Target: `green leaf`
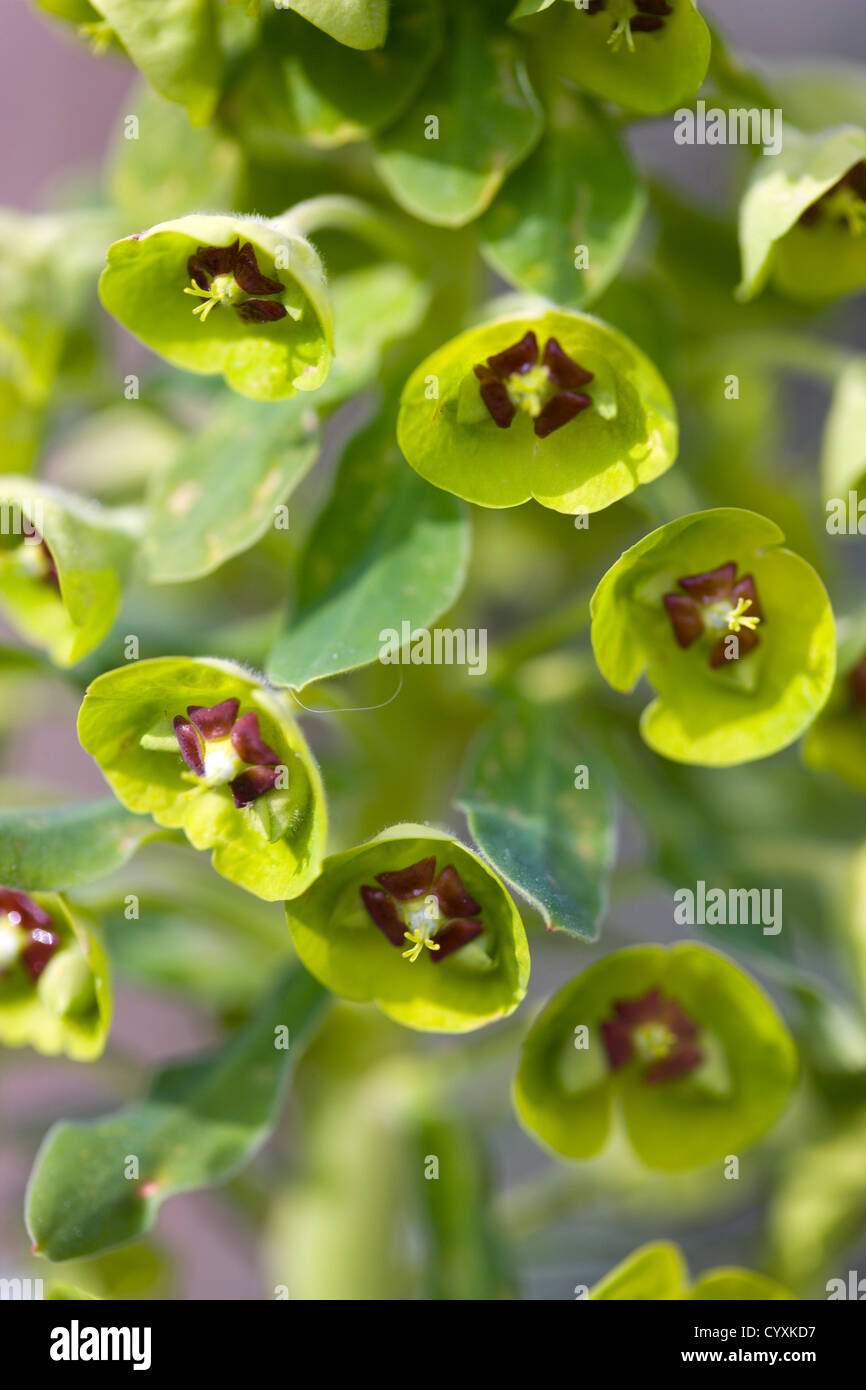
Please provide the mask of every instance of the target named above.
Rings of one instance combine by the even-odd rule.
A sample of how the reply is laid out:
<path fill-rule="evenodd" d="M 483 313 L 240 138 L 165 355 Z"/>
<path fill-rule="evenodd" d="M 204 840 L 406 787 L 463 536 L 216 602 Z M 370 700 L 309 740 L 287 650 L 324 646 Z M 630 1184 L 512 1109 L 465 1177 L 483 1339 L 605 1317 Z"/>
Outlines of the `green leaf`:
<path fill-rule="evenodd" d="M 381 47 L 385 42 L 389 29 L 389 0 L 290 0 L 290 8 L 342 44 L 363 50 Z"/>
<path fill-rule="evenodd" d="M 221 1183 L 245 1165 L 262 1145 L 276 1123 L 294 1055 L 315 1026 L 324 1008 L 326 993 L 303 969 L 294 965 L 256 1015 L 224 1048 L 197 1061 L 179 1063 L 160 1072 L 146 1098 L 103 1119 L 83 1124 L 61 1122 L 50 1130 L 37 1155 L 27 1194 L 26 1213 L 27 1226 L 38 1251 L 54 1262 L 94 1254 L 138 1238 L 153 1225 L 162 1202 L 175 1194 Z M 127 1178 L 130 1157 L 137 1159 L 138 1177 Z M 282 1028 L 289 1029 L 289 1047 L 279 1046 Z"/>
<path fill-rule="evenodd" d="M 821 460 L 822 489 L 825 499 L 843 499 L 847 510 L 848 490 L 857 488 L 866 473 L 866 357 L 857 357 L 849 363 L 836 383 L 824 431 Z"/>
<path fill-rule="evenodd" d="M 111 797 L 84 804 L 7 809 L 0 811 L 0 884 L 25 891 L 55 891 L 77 887 L 108 875 L 129 861 L 141 845 L 158 834 L 147 818 L 130 814 Z"/>
<path fill-rule="evenodd" d="M 302 557 L 299 584 L 299 607 L 290 627 L 269 654 L 268 669 L 272 680 L 299 690 L 312 681 L 370 663 L 382 654 L 386 628 L 399 631 L 405 621 L 413 628 L 427 626 L 452 605 L 463 585 L 469 556 L 471 524 L 464 508 L 456 500 L 428 487 L 403 465 L 386 416 L 351 441 L 338 471 L 331 500 L 318 519 Z"/>
<path fill-rule="evenodd" d="M 112 199 L 133 225 L 148 226 L 160 220 L 182 216 L 190 207 L 237 207 L 242 164 L 241 149 L 216 126 L 192 127 L 184 110 L 142 83 L 124 102 L 124 116 L 110 156 L 108 178 Z M 136 138 L 132 138 L 126 122 L 131 114 L 137 118 Z"/>
<path fill-rule="evenodd" d="M 589 786 L 577 790 L 572 769 L 581 760 L 580 741 L 572 736 L 562 720 L 548 708 L 506 706 L 481 736 L 474 751 L 457 804 L 466 813 L 471 836 L 504 879 L 540 911 L 549 929 L 562 929 L 587 940 L 596 940 L 607 899 L 607 882 L 615 851 L 615 827 L 612 801 L 596 767 L 591 768 Z"/>
<path fill-rule="evenodd" d="M 544 115 L 527 75 L 519 44 L 476 6 L 463 3 L 451 9 L 444 54 L 417 98 L 398 122 L 376 141 L 376 167 L 394 198 L 407 212 L 435 225 L 457 227 L 472 221 L 491 203 L 507 174 L 525 158 L 540 137 Z"/>
<path fill-rule="evenodd" d="M 124 581 L 132 559 L 137 521 L 133 514 L 119 509 L 112 510 L 24 476 L 0 475 L 0 501 L 18 521 L 19 536 L 4 536 L 5 545 L 0 550 L 0 606 L 9 621 L 26 640 L 47 651 L 55 665 L 71 666 L 88 653 L 108 634 L 119 609 Z M 56 583 L 52 577 L 51 562 L 56 572 Z"/>
<path fill-rule="evenodd" d="M 259 402 L 230 398 L 197 435 L 192 437 L 164 471 L 156 475 L 150 494 L 143 550 L 151 583 L 178 583 L 203 577 L 257 542 L 274 523 L 276 505 L 283 504 L 317 458 L 320 438 L 317 414 L 303 397 L 262 406 Z"/>
<path fill-rule="evenodd" d="M 163 96 L 186 106 L 194 123 L 203 124 L 212 116 L 219 93 L 222 65 L 213 0 L 159 0 L 158 4 L 142 4 L 140 0 L 92 0 L 94 8 L 104 17 L 134 63 Z"/>
<path fill-rule="evenodd" d="M 313 26 L 277 10 L 265 20 L 259 43 L 238 68 L 238 76 L 224 99 L 224 112 L 245 150 L 266 158 L 277 151 L 289 156 L 299 139 L 321 149 L 364 139 L 395 121 L 417 93 L 438 52 L 441 26 L 435 0 L 393 0 L 387 41 L 383 46 L 342 47 Z"/>
<path fill-rule="evenodd" d="M 639 230 L 646 206 L 646 194 L 611 120 L 594 103 L 560 84 L 550 97 L 547 130 L 538 147 L 508 181 L 479 226 L 482 252 L 491 267 L 516 287 L 563 305 L 583 306 L 599 296 L 617 274 Z M 587 267 L 574 267 L 581 247 L 589 254 Z"/>

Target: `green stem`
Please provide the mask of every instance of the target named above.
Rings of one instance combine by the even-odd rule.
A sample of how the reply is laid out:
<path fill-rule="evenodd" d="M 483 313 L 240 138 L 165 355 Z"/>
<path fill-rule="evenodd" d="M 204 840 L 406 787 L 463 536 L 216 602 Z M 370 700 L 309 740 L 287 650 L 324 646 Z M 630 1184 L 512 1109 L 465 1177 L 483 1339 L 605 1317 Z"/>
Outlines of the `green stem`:
<path fill-rule="evenodd" d="M 388 218 L 371 205 L 351 196 L 335 194 L 318 196 L 303 201 L 288 209 L 275 220 L 278 226 L 293 234 L 312 238 L 317 231 L 327 229 L 343 231 L 357 237 L 385 256 L 412 263 L 418 260 L 414 242 Z"/>

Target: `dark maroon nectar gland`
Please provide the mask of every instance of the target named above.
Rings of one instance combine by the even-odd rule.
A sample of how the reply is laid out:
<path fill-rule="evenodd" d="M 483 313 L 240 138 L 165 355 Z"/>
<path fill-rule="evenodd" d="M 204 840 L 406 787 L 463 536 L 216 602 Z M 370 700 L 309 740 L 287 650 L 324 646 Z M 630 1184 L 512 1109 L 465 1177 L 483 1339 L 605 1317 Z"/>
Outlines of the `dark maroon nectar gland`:
<path fill-rule="evenodd" d="M 286 316 L 287 310 L 280 301 L 260 297 L 279 295 L 286 287 L 278 280 L 267 277 L 259 269 L 252 243 L 246 242 L 242 247 L 237 239 L 231 246 L 199 246 L 187 263 L 187 269 L 193 283 L 183 292 L 203 300 L 193 311 L 203 323 L 216 305 L 233 308 L 244 322 L 259 323 L 276 321 Z"/>
<path fill-rule="evenodd" d="M 52 929 L 53 923 L 50 915 L 23 893 L 0 886 L 0 979 L 4 978 L 19 963 L 34 982 L 38 979 L 59 944 L 59 936 Z"/>
<path fill-rule="evenodd" d="M 644 1068 L 642 1078 L 644 1084 L 652 1085 L 686 1075 L 703 1062 L 703 1054 L 693 1041 L 699 1031 L 698 1025 L 686 1014 L 677 1001 L 664 995 L 657 988 L 638 998 L 615 1002 L 613 1017 L 601 1023 L 602 1036 L 610 1070 L 616 1071 L 632 1061 Z"/>
<path fill-rule="evenodd" d="M 535 435 L 541 439 L 565 425 L 592 404 L 592 398 L 578 389 L 593 379 L 593 373 L 584 369 L 567 355 L 555 338 L 549 338 L 540 358 L 536 333 L 529 331 L 519 342 L 474 367 L 474 372 L 481 384 L 481 396 L 492 418 L 500 428 L 509 428 L 518 410 L 533 418 Z"/>
<path fill-rule="evenodd" d="M 190 771 L 204 786 L 210 788 L 227 785 L 231 791 L 235 806 L 243 809 L 274 788 L 278 780 L 279 754 L 263 741 L 256 712 L 249 712 L 238 717 L 240 700 L 232 697 L 211 707 L 188 706 L 186 719 L 181 714 L 174 718 L 173 725 L 181 755 Z"/>
<path fill-rule="evenodd" d="M 664 594 L 662 601 L 668 614 L 676 641 L 681 648 L 686 649 L 699 639 L 708 637 L 713 640 L 708 659 L 711 668 L 716 669 L 749 653 L 759 644 L 760 639 L 755 629 L 764 619 L 752 575 L 746 575 L 736 581 L 736 562 L 727 562 L 716 570 L 678 579 L 678 583 L 683 592 Z M 732 645 L 728 640 L 733 633 L 738 641 Z"/>
<path fill-rule="evenodd" d="M 586 13 L 593 14 L 604 12 L 610 16 L 612 23 L 608 44 L 615 52 L 625 47 L 631 53 L 636 52 L 633 35 L 639 33 L 655 33 L 663 30 L 667 18 L 673 11 L 673 4 L 665 0 L 590 0 L 584 8 Z"/>
<path fill-rule="evenodd" d="M 799 224 L 810 229 L 829 222 L 847 228 L 853 237 L 866 236 L 866 162 L 861 162 L 851 168 L 841 179 L 820 198 L 806 209 L 799 219 Z"/>
<path fill-rule="evenodd" d="M 404 947 L 403 957 L 413 963 L 417 961 L 425 948 L 430 951 L 432 962 L 439 962 L 476 938 L 484 929 L 484 923 L 478 917 L 483 908 L 468 894 L 454 865 L 446 865 L 436 877 L 436 859 L 432 856 L 404 869 L 377 874 L 376 880 L 380 887 L 361 886 L 360 895 L 367 913 L 393 946 Z"/>

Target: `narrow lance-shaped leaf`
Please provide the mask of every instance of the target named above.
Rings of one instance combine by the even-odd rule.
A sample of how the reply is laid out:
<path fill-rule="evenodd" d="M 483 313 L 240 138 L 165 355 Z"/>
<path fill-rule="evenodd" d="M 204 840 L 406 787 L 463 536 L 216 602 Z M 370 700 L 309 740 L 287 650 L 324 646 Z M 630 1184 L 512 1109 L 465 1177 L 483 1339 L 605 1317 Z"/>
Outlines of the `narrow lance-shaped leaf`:
<path fill-rule="evenodd" d="M 580 747 L 555 715 L 546 709 L 510 706 L 502 710 L 478 741 L 458 802 L 467 815 L 471 835 L 499 873 L 540 911 L 550 930 L 563 929 L 588 940 L 595 939 L 606 905 L 608 876 L 613 860 L 615 833 L 613 805 L 597 763 L 574 775 L 581 762 Z"/>
<path fill-rule="evenodd" d="M 318 1020 L 327 994 L 302 968 L 294 966 L 255 1017 L 225 1047 L 201 1060 L 170 1066 L 158 1076 L 147 1098 L 103 1119 L 83 1124 L 61 1122 L 48 1133 L 36 1160 L 27 1195 L 26 1223 L 38 1251 L 52 1260 L 66 1260 L 93 1254 L 137 1238 L 152 1226 L 162 1202 L 171 1195 L 221 1183 L 241 1168 L 259 1149 L 276 1123 L 289 1070 L 298 1048 Z M 129 1176 L 134 1158 L 137 1177 Z"/>
<path fill-rule="evenodd" d="M 83 804 L 7 809 L 0 811 L 0 884 L 25 891 L 58 891 L 86 884 L 111 873 L 129 861 L 141 844 L 166 833 L 155 829 L 150 818 L 130 814 L 111 797 Z"/>
<path fill-rule="evenodd" d="M 639 229 L 646 205 L 646 194 L 611 120 L 593 103 L 561 84 L 551 97 L 548 129 L 537 150 L 511 177 L 480 225 L 481 250 L 492 267 L 514 286 L 564 305 L 582 306 L 598 297 L 617 273 Z"/>
<path fill-rule="evenodd" d="M 274 523 L 276 506 L 284 502 L 315 461 L 319 446 L 318 418 L 308 401 L 301 397 L 267 405 L 232 397 L 204 428 L 154 480 L 143 547 L 152 583 L 173 583 L 196 579 L 212 572 L 231 557 L 251 547 Z"/>
<path fill-rule="evenodd" d="M 300 689 L 312 681 L 369 664 L 383 652 L 382 632 L 388 628 L 401 635 L 405 621 L 413 628 L 427 625 L 452 605 L 462 587 L 468 561 L 471 527 L 464 507 L 455 499 L 422 483 L 402 462 L 388 422 L 379 421 L 356 438 L 348 448 L 336 480 L 333 496 L 310 536 L 301 565 L 298 611 L 287 633 L 280 638 L 269 656 L 269 674 L 274 681 Z"/>

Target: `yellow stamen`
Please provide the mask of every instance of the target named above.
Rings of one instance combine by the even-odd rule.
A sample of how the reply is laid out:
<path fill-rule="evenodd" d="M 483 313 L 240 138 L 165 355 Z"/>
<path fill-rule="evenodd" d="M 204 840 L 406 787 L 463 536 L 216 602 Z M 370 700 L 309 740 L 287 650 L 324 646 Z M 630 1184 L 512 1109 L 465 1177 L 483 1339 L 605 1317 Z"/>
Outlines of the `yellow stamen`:
<path fill-rule="evenodd" d="M 752 600 L 742 596 L 738 599 L 736 607 L 728 613 L 728 630 L 733 633 L 737 633 L 744 627 L 753 631 L 757 627 L 761 620 L 759 616 L 744 616 L 746 612 L 752 605 Z"/>
<path fill-rule="evenodd" d="M 404 932 L 404 938 L 411 944 L 408 950 L 402 952 L 402 957 L 414 963 L 421 954 L 424 947 L 432 951 L 440 950 L 439 944 L 425 937 L 419 928 L 411 932 Z"/>

